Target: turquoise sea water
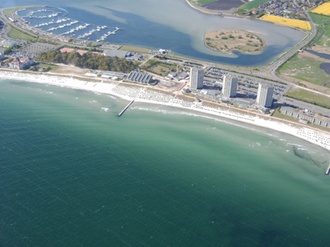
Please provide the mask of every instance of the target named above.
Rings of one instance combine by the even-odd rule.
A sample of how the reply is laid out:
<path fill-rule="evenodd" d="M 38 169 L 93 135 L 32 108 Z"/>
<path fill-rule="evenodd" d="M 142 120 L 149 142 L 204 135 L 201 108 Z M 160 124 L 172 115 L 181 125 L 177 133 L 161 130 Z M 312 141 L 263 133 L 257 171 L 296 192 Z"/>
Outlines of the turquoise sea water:
<path fill-rule="evenodd" d="M 323 175 L 330 157 L 328 152 L 292 137 L 240 127 L 211 118 L 200 117 L 174 109 L 135 103 L 120 119 L 116 115 L 127 102 L 112 97 L 83 91 L 29 83 L 0 81 L 0 246 L 207 246 L 329 246 L 330 212 L 330 200 L 329 195 L 330 177 Z M 294 151 L 291 143 L 302 145 Z"/>

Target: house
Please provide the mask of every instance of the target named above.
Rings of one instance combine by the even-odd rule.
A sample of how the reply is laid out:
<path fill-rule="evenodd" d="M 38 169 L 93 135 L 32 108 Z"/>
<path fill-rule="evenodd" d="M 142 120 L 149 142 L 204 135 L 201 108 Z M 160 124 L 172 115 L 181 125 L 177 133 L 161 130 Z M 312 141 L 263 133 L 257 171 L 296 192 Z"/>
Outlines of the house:
<path fill-rule="evenodd" d="M 9 68 L 18 69 L 22 70 L 27 69 L 32 65 L 35 63 L 33 59 L 29 57 L 24 57 L 20 58 L 15 58 L 9 63 L 8 64 Z"/>

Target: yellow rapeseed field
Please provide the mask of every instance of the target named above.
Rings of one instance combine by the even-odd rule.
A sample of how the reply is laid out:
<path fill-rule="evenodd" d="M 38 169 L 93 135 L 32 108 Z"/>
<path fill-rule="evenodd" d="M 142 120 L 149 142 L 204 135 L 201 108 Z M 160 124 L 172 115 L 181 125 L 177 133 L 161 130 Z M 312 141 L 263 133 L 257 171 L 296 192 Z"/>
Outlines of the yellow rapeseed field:
<path fill-rule="evenodd" d="M 317 7 L 310 11 L 317 14 L 327 15 L 330 15 L 330 2 L 325 2 L 327 3 L 324 3 L 321 5 Z"/>
<path fill-rule="evenodd" d="M 292 27 L 299 28 L 305 30 L 311 30 L 311 24 L 307 21 L 300 20 L 287 18 L 273 15 L 265 14 L 267 15 L 263 15 L 260 19 L 266 21 L 272 22 L 278 24 L 280 24 Z"/>

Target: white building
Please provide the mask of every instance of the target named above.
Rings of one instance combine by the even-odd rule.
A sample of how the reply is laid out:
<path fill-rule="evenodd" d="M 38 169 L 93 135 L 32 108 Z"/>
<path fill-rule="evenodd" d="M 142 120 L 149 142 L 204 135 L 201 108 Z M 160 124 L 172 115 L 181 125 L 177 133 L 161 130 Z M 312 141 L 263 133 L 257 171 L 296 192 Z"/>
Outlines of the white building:
<path fill-rule="evenodd" d="M 203 70 L 198 68 L 192 68 L 194 67 L 190 68 L 190 85 L 191 89 L 201 89 L 203 88 L 204 72 Z"/>
<path fill-rule="evenodd" d="M 231 76 L 233 75 L 228 74 L 226 75 L 224 75 L 223 82 L 222 92 L 223 96 L 228 98 L 235 97 L 237 93 L 238 79 L 238 78 Z"/>
<path fill-rule="evenodd" d="M 261 83 L 259 83 L 257 97 L 256 101 L 258 105 L 262 106 L 263 107 L 269 108 L 272 106 L 273 100 L 273 93 L 274 89 L 272 85 Z"/>

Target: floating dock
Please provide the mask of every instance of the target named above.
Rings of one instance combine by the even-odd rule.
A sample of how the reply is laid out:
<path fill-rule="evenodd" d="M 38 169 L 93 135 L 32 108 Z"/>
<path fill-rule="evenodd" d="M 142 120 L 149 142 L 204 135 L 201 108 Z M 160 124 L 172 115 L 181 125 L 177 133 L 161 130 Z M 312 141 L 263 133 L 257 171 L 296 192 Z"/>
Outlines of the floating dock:
<path fill-rule="evenodd" d="M 328 167 L 326 170 L 325 174 L 328 175 L 330 174 L 330 163 Z"/>
<path fill-rule="evenodd" d="M 125 112 L 133 103 L 135 99 L 131 100 L 133 101 L 130 101 L 122 111 L 118 113 L 118 117 L 122 116 Z"/>

